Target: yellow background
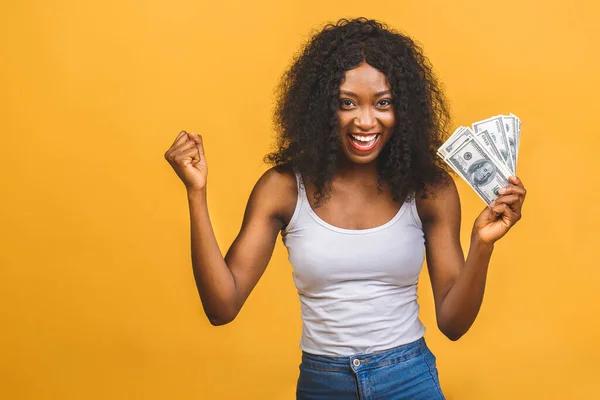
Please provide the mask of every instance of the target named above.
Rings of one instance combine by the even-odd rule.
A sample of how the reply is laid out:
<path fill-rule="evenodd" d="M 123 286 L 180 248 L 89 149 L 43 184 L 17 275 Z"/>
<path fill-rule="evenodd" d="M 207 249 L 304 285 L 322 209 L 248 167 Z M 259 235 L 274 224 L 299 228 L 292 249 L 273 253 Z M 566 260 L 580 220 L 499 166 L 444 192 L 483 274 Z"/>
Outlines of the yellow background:
<path fill-rule="evenodd" d="M 598 152 L 599 34 L 597 18 L 600 8 L 595 1 L 423 1 L 253 1 L 31 1 L 3 2 L 0 18 L 1 49 L 0 218 L 0 397 L 6 399 L 293 399 L 299 364 L 300 314 L 287 253 L 280 240 L 266 272 L 237 319 L 230 325 L 213 328 L 204 316 L 194 286 L 189 257 L 189 223 L 185 189 L 162 156 L 182 128 L 203 133 L 209 164 L 209 207 L 218 240 L 224 253 L 237 233 L 250 190 L 266 167 L 261 160 L 272 144 L 273 90 L 280 76 L 311 30 L 344 16 L 369 15 L 411 35 L 423 45 L 447 91 L 456 127 L 500 113 L 514 112 L 523 120 L 519 172 L 529 191 L 523 219 L 495 248 L 483 308 L 471 331 L 455 344 L 445 339 L 435 326 L 431 289 L 424 269 L 419 297 L 428 342 L 437 357 L 441 380 L 447 399 L 587 399 L 597 397 L 600 354 L 598 239 Z M 472 222 L 484 205 L 466 184 L 458 182 L 463 208 L 463 241 L 466 252 Z"/>

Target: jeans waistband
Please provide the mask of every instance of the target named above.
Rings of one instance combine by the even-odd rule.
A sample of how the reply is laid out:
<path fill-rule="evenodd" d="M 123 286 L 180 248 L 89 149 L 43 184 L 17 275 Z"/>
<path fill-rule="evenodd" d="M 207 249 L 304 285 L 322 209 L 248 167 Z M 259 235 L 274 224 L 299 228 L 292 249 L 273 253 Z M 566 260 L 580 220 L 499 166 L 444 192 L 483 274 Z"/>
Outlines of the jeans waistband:
<path fill-rule="evenodd" d="M 389 349 L 368 353 L 359 353 L 349 356 L 333 357 L 302 352 L 302 362 L 306 364 L 311 364 L 316 367 L 320 367 L 349 366 L 353 363 L 367 364 L 370 366 L 382 366 L 402 361 L 416 356 L 424 352 L 428 348 L 423 337 L 415 341 Z"/>

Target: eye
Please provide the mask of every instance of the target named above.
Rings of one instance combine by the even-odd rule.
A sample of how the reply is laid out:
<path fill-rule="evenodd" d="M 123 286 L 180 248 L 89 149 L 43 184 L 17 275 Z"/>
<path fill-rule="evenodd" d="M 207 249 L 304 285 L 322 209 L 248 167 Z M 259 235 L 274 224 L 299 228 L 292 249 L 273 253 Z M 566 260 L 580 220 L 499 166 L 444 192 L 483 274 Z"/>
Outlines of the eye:
<path fill-rule="evenodd" d="M 352 108 L 354 105 L 353 101 L 349 99 L 341 99 L 340 102 L 340 107 L 346 109 Z"/>
<path fill-rule="evenodd" d="M 378 102 L 379 107 L 380 106 L 383 107 L 387 107 L 392 105 L 392 101 L 389 99 L 383 99 Z"/>

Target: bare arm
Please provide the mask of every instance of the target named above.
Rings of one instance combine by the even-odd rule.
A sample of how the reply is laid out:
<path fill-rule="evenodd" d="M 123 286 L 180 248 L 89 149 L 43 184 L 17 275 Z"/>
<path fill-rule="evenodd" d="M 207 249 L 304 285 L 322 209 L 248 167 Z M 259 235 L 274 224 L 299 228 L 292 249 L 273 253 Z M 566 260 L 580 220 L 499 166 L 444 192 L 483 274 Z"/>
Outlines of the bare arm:
<path fill-rule="evenodd" d="M 213 325 L 221 325 L 230 322 L 236 317 L 250 293 L 262 275 L 272 255 L 277 236 L 283 225 L 282 210 L 290 205 L 294 185 L 290 185 L 292 178 L 271 168 L 259 179 L 249 198 L 240 232 L 224 258 L 221 253 L 212 227 L 207 206 L 206 185 L 208 170 L 201 137 L 196 134 L 182 131 L 165 156 L 187 188 L 190 216 L 192 265 L 197 288 L 206 314 Z"/>
<path fill-rule="evenodd" d="M 459 197 L 454 183 L 449 176 L 446 182 L 434 188 L 435 196 L 426 200 L 419 200 L 419 208 L 423 215 L 427 261 L 434 297 L 438 327 L 450 340 L 457 340 L 466 333 L 476 319 L 483 300 L 488 268 L 495 242 L 507 232 L 520 218 L 520 211 L 525 195 L 525 190 L 520 182 L 510 187 L 509 191 L 497 200 L 492 209 L 486 208 L 476 220 L 473 228 L 468 256 L 465 262 L 460 240 L 460 226 L 461 214 Z"/>
<path fill-rule="evenodd" d="M 278 172 L 269 169 L 259 180 L 250 195 L 240 232 L 224 258 L 218 246 L 210 221 L 206 200 L 206 191 L 188 193 L 191 225 L 191 246 L 193 270 L 198 291 L 206 314 L 213 325 L 222 325 L 230 322 L 235 318 L 265 270 L 271 258 L 278 234 L 283 226 L 279 210 L 281 203 L 279 190 L 285 182 Z"/>

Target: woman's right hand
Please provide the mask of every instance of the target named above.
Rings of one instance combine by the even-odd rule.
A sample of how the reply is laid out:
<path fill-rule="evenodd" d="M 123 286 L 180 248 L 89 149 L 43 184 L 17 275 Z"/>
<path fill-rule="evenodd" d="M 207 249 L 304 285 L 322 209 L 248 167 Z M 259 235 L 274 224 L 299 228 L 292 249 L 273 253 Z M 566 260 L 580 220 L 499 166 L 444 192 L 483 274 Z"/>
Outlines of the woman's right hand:
<path fill-rule="evenodd" d="M 207 164 L 204 152 L 201 136 L 197 134 L 181 131 L 170 148 L 165 152 L 165 158 L 169 163 L 183 182 L 188 192 L 201 191 L 205 189 L 207 180 Z"/>

